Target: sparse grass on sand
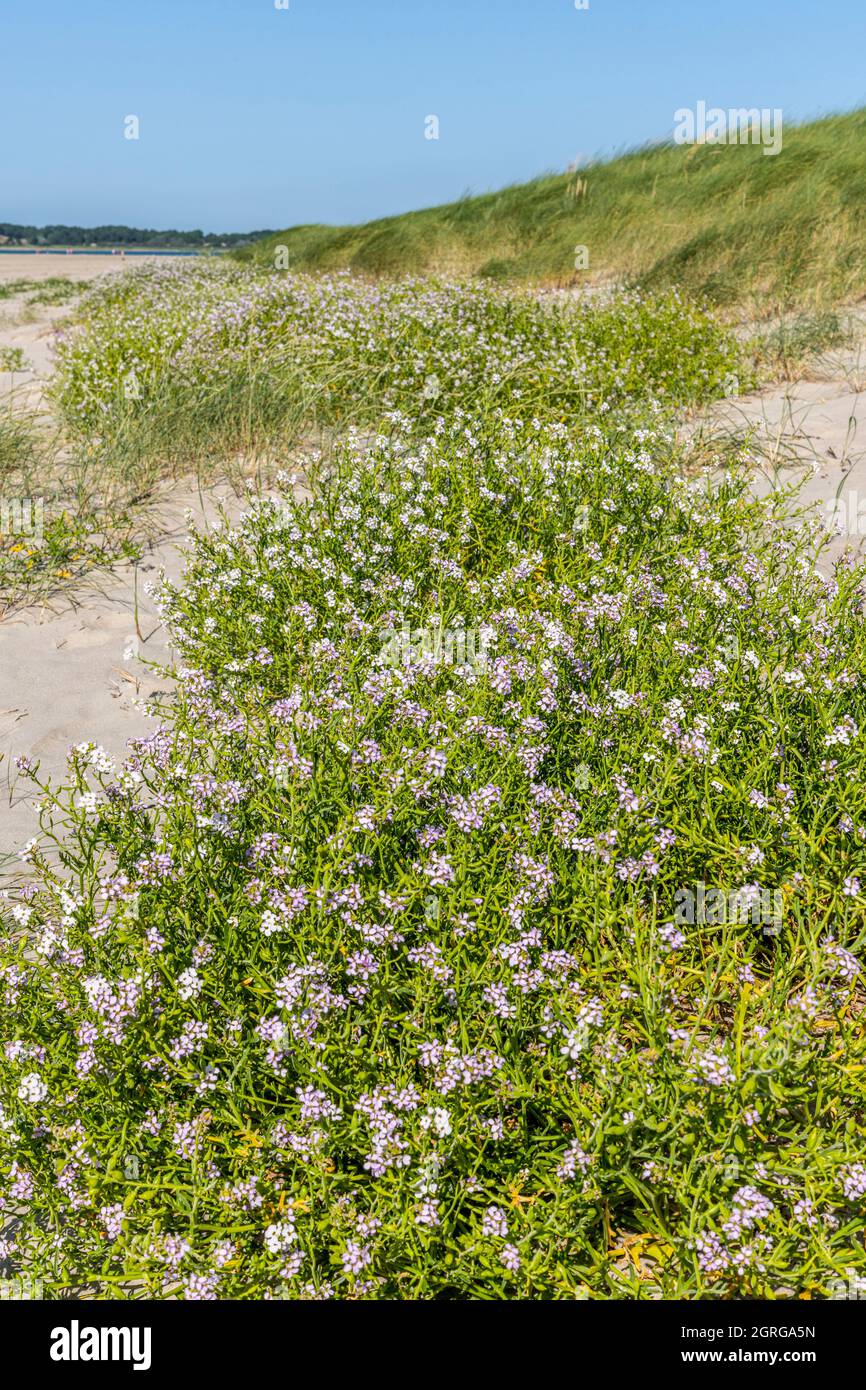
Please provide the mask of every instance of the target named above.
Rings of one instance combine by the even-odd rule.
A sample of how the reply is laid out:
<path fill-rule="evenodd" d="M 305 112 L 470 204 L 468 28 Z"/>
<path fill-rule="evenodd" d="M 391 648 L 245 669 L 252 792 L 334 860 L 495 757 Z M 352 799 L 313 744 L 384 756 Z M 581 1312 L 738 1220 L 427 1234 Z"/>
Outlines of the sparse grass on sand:
<path fill-rule="evenodd" d="M 62 277 L 51 277 L 37 281 L 24 278 L 10 281 L 0 282 L 0 301 L 24 295 L 27 306 L 41 305 L 54 306 L 68 303 L 80 293 L 82 288 L 81 283 Z"/>
<path fill-rule="evenodd" d="M 40 412 L 26 411 L 9 404 L 0 409 L 0 619 L 23 605 L 46 599 L 92 570 L 137 553 L 137 538 L 145 530 L 129 511 L 130 488 L 85 444 L 66 445 Z"/>
<path fill-rule="evenodd" d="M 755 336 L 750 343 L 751 357 L 755 371 L 761 376 L 789 380 L 795 378 L 809 368 L 817 366 L 827 353 L 833 349 L 852 346 L 857 337 L 853 324 L 843 315 L 831 309 L 814 313 L 800 313 L 783 316 L 779 321 Z"/>

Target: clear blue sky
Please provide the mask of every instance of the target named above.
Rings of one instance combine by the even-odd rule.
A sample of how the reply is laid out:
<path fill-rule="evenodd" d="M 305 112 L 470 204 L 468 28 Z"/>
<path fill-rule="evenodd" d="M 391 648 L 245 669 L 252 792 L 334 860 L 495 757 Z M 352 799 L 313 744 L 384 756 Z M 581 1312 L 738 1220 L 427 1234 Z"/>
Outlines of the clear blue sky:
<path fill-rule="evenodd" d="M 108 223 L 221 231 L 362 220 L 479 192 L 670 134 L 675 110 L 704 98 L 710 105 L 782 107 L 786 122 L 866 104 L 866 0 L 590 0 L 589 11 L 576 11 L 573 0 L 292 0 L 286 12 L 263 0 L 5 0 L 0 25 L 0 89 L 3 99 L 0 151 L 0 222 L 93 224 Z M 122 121 L 129 114 L 140 118 L 140 140 L 125 140 Z M 424 139 L 424 118 L 434 113 L 440 120 L 440 140 Z"/>

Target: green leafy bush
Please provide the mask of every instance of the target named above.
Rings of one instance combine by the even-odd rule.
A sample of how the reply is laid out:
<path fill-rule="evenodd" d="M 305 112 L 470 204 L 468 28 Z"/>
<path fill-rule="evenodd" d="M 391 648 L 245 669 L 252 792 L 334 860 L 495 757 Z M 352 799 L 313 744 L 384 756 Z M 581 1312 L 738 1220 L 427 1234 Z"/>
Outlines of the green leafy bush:
<path fill-rule="evenodd" d="M 865 807 L 862 576 L 843 565 L 831 581 L 817 575 L 798 533 L 777 533 L 736 477 L 685 479 L 663 429 L 586 429 L 450 411 L 424 438 L 395 416 L 386 435 L 347 445 L 334 468 L 251 508 L 238 525 L 197 537 L 183 586 L 161 591 L 181 665 L 177 705 L 119 768 L 93 743 L 73 750 L 69 791 L 47 794 L 46 822 L 62 840 L 57 868 L 31 848 L 37 881 L 11 902 L 0 962 L 6 1062 L 0 1082 L 0 1177 L 8 1268 L 38 1272 L 49 1290 L 85 1289 L 96 1296 L 462 1298 L 821 1296 L 866 1270 L 862 986 Z"/>

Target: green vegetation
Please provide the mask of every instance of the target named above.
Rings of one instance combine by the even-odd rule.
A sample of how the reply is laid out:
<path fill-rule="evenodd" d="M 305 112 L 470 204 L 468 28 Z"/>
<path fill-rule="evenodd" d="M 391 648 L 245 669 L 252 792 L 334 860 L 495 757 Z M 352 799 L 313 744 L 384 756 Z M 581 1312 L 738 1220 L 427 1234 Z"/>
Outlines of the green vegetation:
<path fill-rule="evenodd" d="M 273 264 L 277 246 L 286 246 L 292 269 L 333 271 L 345 267 L 367 275 L 471 274 L 526 283 L 572 285 L 608 277 L 653 289 L 673 287 L 722 305 L 760 310 L 825 307 L 866 293 L 866 225 L 861 213 L 866 200 L 866 109 L 785 129 L 781 153 L 767 157 L 760 146 L 659 146 L 638 150 L 606 163 L 593 164 L 572 175 L 549 175 L 520 186 L 355 227 L 300 226 L 272 235 L 242 254 L 259 262 Z M 575 272 L 575 247 L 589 250 L 589 271 Z"/>
<path fill-rule="evenodd" d="M 138 553 L 138 546 L 147 529 L 143 516 L 136 517 L 128 502 L 133 494 L 128 481 L 90 446 L 66 446 L 41 416 L 8 406 L 0 410 L 0 619 L 24 604 L 45 598 L 93 569 Z"/>
<path fill-rule="evenodd" d="M 108 525 L 104 520 L 82 509 L 68 511 L 55 508 L 46 518 L 38 534 L 0 533 L 0 618 L 24 601 L 31 602 L 40 597 L 47 597 L 65 581 L 79 579 L 92 570 L 138 553 L 128 534 L 121 534 L 119 517 L 111 517 L 110 534 L 93 534 L 94 525 Z"/>
<path fill-rule="evenodd" d="M 52 306 L 65 304 L 81 293 L 84 287 L 80 282 L 72 281 L 65 277 L 49 277 L 45 280 L 37 281 L 21 278 L 0 283 L 0 301 L 25 294 L 27 306 L 40 305 Z"/>
<path fill-rule="evenodd" d="M 22 412 L 13 410 L 7 403 L 0 407 L 0 486 L 4 485 L 9 476 L 19 471 L 26 471 L 36 455 L 38 447 L 38 431 L 32 417 Z"/>
<path fill-rule="evenodd" d="M 796 314 L 785 316 L 770 330 L 758 335 L 750 345 L 754 365 L 761 375 L 769 374 L 786 379 L 796 377 L 808 366 L 813 366 L 833 349 L 849 346 L 856 340 L 852 324 L 833 310 L 809 314 Z"/>
<path fill-rule="evenodd" d="M 37 859 L 38 882 L 0 946 L 2 1032 L 15 1043 L 1 1081 L 0 1171 L 18 1220 L 13 1259 L 56 1293 L 84 1287 L 93 1297 L 632 1298 L 826 1295 L 836 1280 L 863 1276 L 864 1033 L 858 1017 L 866 807 L 861 768 L 863 625 L 856 574 L 824 585 L 790 541 L 774 542 L 740 480 L 687 485 L 665 439 L 649 428 L 622 436 L 466 417 L 426 438 L 407 432 L 346 453 L 308 499 L 255 505 L 238 529 L 199 538 L 183 590 L 163 595 L 184 674 L 177 706 L 120 770 L 93 744 L 74 751 L 68 792 L 49 794 L 47 820 L 65 840 L 59 872 Z M 749 907 L 700 914 L 702 886 Z"/>
<path fill-rule="evenodd" d="M 684 408 L 718 394 L 738 361 L 733 342 L 707 315 L 668 295 L 591 307 L 547 306 L 491 288 L 410 281 L 388 287 L 197 267 L 113 283 L 87 301 L 87 327 L 63 348 L 57 396 L 80 448 L 113 450 L 158 418 L 168 395 L 182 440 L 263 445 L 310 410 L 331 427 L 364 424 L 329 452 L 296 454 L 269 498 L 253 497 L 241 520 L 195 537 L 184 582 L 159 591 L 178 661 L 176 693 L 121 767 L 91 741 L 73 748 L 66 787 L 44 787 L 43 848 L 27 851 L 33 881 L 0 904 L 0 1030 L 7 1042 L 0 1080 L 0 1200 L 15 1219 L 5 1250 L 9 1271 L 42 1278 L 47 1296 L 400 1299 L 828 1297 L 866 1277 L 863 974 L 866 862 L 864 570 L 844 561 L 829 580 L 814 569 L 815 536 L 750 496 L 747 467 L 714 457 L 703 471 L 679 452 L 672 429 Z M 293 381 L 291 415 L 276 409 Z"/>
<path fill-rule="evenodd" d="M 54 392 L 65 423 L 75 437 L 100 439 L 100 448 L 150 459 L 156 467 L 218 457 L 271 454 L 306 431 L 378 425 L 388 413 L 404 412 L 426 424 L 459 408 L 480 417 L 499 409 L 555 419 L 587 419 L 653 397 L 693 404 L 720 396 L 738 368 L 739 354 L 733 339 L 706 313 L 670 294 L 657 297 L 625 296 L 601 305 L 540 304 L 535 296 L 507 293 L 494 286 L 409 280 L 378 287 L 350 277 L 314 278 L 204 262 L 194 265 L 146 268 L 96 289 L 83 305 L 84 327 L 60 345 Z"/>
<path fill-rule="evenodd" d="M 21 372 L 27 370 L 28 364 L 20 347 L 0 347 L 0 371 L 7 372 Z"/>
<path fill-rule="evenodd" d="M 672 295 L 624 298 L 592 308 L 547 304 L 491 286 L 410 281 L 379 290 L 358 279 L 295 276 L 205 259 L 133 269 L 84 293 L 75 310 L 77 323 L 58 340 L 58 368 L 48 390 L 58 423 L 9 405 L 0 418 L 2 499 L 42 498 L 46 541 L 10 531 L 0 535 L 0 605 L 4 612 L 69 581 L 92 565 L 111 562 L 151 529 L 146 507 L 161 478 L 192 469 L 203 479 L 218 473 L 241 485 L 251 473 L 268 478 L 303 439 L 327 447 L 348 426 L 375 429 L 394 414 L 407 413 L 430 425 L 459 406 L 481 418 L 501 408 L 570 421 L 637 407 L 648 397 L 696 403 L 723 394 L 732 378 L 747 379 L 734 340 L 707 315 Z M 83 288 L 59 277 L 45 282 L 13 281 L 8 288 L 31 303 L 64 303 Z M 19 348 L 0 358 L 10 371 L 24 368 Z"/>

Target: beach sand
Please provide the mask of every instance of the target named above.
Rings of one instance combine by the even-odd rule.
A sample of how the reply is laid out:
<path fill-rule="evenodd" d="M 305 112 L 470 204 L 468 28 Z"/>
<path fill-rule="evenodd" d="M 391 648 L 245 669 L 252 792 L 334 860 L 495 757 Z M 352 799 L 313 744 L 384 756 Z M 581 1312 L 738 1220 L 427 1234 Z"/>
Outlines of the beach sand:
<path fill-rule="evenodd" d="M 13 855 L 38 830 L 32 784 L 18 777 L 13 760 L 21 753 L 41 763 L 41 775 L 62 779 L 69 746 L 92 738 L 117 757 L 124 757 L 127 740 L 155 727 L 138 703 L 167 684 L 146 665 L 169 658 L 164 632 L 144 588 L 162 566 L 174 577 L 182 570 L 181 546 L 186 534 L 184 514 L 188 506 L 206 526 L 222 497 L 238 506 L 227 488 L 200 497 L 194 481 L 164 490 L 159 507 L 160 539 L 134 568 L 127 564 L 112 573 L 99 573 L 72 593 L 59 594 L 49 605 L 36 605 L 0 619 L 0 881 L 21 867 Z M 20 411 L 43 410 L 43 388 L 53 366 L 51 344 L 56 325 L 70 313 L 69 306 L 26 305 L 26 291 L 0 301 L 0 347 L 20 347 L 29 366 L 22 372 L 0 372 L 0 401 Z M 43 281 L 56 276 L 83 282 L 122 271 L 157 258 L 44 254 L 36 255 L 0 255 L 0 283 Z"/>
<path fill-rule="evenodd" d="M 169 259 L 149 256 L 91 255 L 79 253 L 60 253 L 50 252 L 34 254 L 4 253 L 0 247 L 0 284 L 15 280 L 43 281 L 50 278 L 64 278 L 76 281 L 88 281 L 104 274 L 111 274 L 158 259 Z"/>

